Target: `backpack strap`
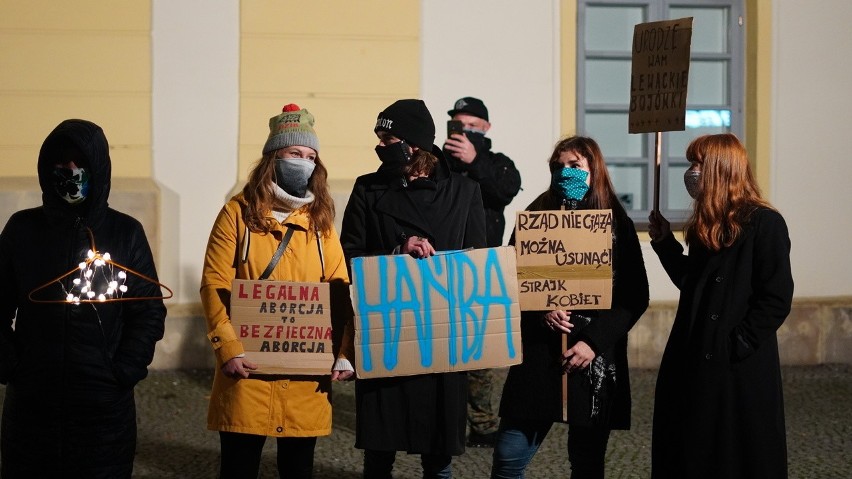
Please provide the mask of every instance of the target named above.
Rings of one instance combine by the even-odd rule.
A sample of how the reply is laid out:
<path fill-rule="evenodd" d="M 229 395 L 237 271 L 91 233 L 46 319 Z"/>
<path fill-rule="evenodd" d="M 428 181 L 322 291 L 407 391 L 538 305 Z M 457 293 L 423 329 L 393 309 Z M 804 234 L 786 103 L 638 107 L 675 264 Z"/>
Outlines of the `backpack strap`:
<path fill-rule="evenodd" d="M 261 280 L 266 280 L 271 274 L 284 252 L 293 234 L 294 230 L 291 226 L 287 226 L 287 231 L 283 237 L 269 264 L 258 279 Z"/>

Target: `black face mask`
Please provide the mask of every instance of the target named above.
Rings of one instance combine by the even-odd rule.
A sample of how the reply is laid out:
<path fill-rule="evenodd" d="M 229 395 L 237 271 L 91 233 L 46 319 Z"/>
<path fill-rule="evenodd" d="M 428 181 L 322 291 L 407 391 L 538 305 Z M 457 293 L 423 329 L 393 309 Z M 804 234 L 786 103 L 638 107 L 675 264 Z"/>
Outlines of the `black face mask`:
<path fill-rule="evenodd" d="M 408 183 L 408 188 L 412 190 L 418 190 L 422 189 L 435 190 L 437 189 L 437 183 L 433 180 L 427 177 L 421 177 L 413 180 Z"/>
<path fill-rule="evenodd" d="M 487 148 L 485 148 L 485 133 L 477 131 L 469 130 L 464 130 L 464 133 L 467 138 L 473 145 L 477 153 L 480 153 Z"/>
<path fill-rule="evenodd" d="M 374 148 L 381 162 L 387 165 L 398 166 L 402 166 L 408 163 L 411 159 L 411 149 L 405 141 L 400 141 L 395 143 L 383 146 L 379 145 Z"/>

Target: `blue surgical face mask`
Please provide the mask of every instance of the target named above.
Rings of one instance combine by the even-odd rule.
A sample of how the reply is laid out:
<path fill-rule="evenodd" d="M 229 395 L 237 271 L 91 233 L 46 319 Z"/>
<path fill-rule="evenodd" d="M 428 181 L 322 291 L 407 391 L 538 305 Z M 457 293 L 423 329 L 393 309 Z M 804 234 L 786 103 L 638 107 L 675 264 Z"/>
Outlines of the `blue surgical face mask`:
<path fill-rule="evenodd" d="M 307 159 L 297 158 L 275 158 L 275 178 L 276 184 L 289 194 L 296 197 L 304 198 L 307 191 L 308 182 L 315 168 L 315 162 Z"/>
<path fill-rule="evenodd" d="M 53 180 L 54 188 L 58 195 L 69 204 L 74 205 L 81 203 L 87 198 L 89 191 L 89 174 L 85 168 L 71 168 L 56 166 L 53 172 Z"/>
<path fill-rule="evenodd" d="M 563 167 L 552 172 L 552 183 L 553 189 L 559 193 L 564 198 L 570 200 L 581 200 L 589 190 L 589 186 L 586 182 L 589 175 L 587 171 L 577 168 Z"/>

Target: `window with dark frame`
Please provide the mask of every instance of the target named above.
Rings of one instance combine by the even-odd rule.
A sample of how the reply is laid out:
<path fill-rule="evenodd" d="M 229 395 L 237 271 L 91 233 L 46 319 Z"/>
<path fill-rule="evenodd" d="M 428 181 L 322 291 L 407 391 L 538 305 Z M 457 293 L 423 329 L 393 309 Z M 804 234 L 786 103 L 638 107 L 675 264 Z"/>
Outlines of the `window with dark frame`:
<path fill-rule="evenodd" d="M 628 112 L 633 28 L 637 23 L 693 17 L 693 27 L 685 131 L 663 132 L 660 177 L 660 211 L 676 227 L 680 227 L 689 216 L 691 199 L 684 188 L 682 176 L 688 165 L 685 156 L 686 147 L 692 139 L 705 134 L 732 132 L 744 141 L 744 43 L 743 0 L 579 0 L 577 14 L 577 133 L 594 138 L 601 145 L 616 192 L 639 230 L 647 228 L 647 218 L 653 205 L 653 171 L 655 142 L 653 133 L 628 134 Z"/>

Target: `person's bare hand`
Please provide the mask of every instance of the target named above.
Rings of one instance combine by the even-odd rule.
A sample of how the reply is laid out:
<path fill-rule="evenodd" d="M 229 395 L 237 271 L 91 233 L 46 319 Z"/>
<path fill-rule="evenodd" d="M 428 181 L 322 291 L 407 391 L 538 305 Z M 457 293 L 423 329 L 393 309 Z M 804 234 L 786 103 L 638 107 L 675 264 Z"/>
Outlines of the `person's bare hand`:
<path fill-rule="evenodd" d="M 233 379 L 248 378 L 251 371 L 256 370 L 257 366 L 256 364 L 243 357 L 234 357 L 223 364 L 221 368 L 222 372 L 228 377 Z"/>
<path fill-rule="evenodd" d="M 469 164 L 476 158 L 477 153 L 474 146 L 465 135 L 456 133 L 445 141 L 444 147 L 453 157 L 457 158 L 463 162 Z"/>
<path fill-rule="evenodd" d="M 591 347 L 583 341 L 578 341 L 574 346 L 563 353 L 563 367 L 567 372 L 571 372 L 574 370 L 583 369 L 589 366 L 596 356 Z"/>
<path fill-rule="evenodd" d="M 333 370 L 331 376 L 331 381 L 345 381 L 349 380 L 354 379 L 354 371 L 350 370 Z"/>
<path fill-rule="evenodd" d="M 407 238 L 405 243 L 401 247 L 400 251 L 404 254 L 408 254 L 415 258 L 425 258 L 434 255 L 436 251 L 427 238 L 417 236 L 413 236 Z"/>
<path fill-rule="evenodd" d="M 570 321 L 571 311 L 555 310 L 549 312 L 544 315 L 545 326 L 552 330 L 567 334 L 570 333 L 574 325 Z"/>
<path fill-rule="evenodd" d="M 670 223 L 659 211 L 652 210 L 649 216 L 649 235 L 652 241 L 656 242 L 672 233 Z"/>

